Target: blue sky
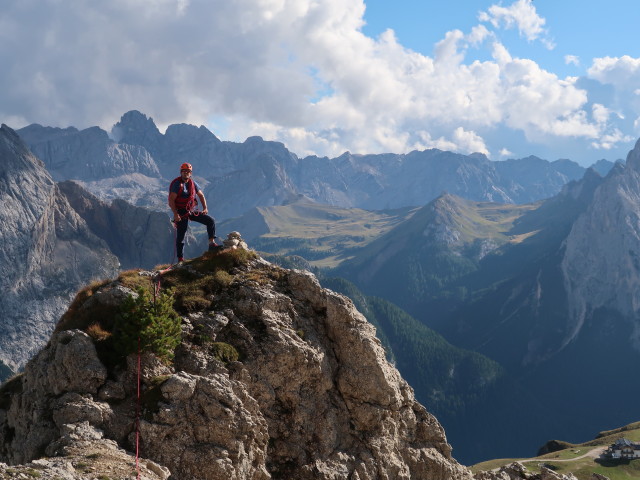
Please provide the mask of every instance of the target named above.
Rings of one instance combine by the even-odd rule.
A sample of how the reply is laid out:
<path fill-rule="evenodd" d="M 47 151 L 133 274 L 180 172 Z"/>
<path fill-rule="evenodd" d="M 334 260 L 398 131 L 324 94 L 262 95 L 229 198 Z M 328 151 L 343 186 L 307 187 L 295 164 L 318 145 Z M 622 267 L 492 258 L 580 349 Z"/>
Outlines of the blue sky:
<path fill-rule="evenodd" d="M 399 153 L 434 148 L 467 154 L 480 151 L 495 161 L 534 155 L 550 160 L 569 158 L 587 166 L 602 158 L 613 160 L 624 158 L 640 135 L 640 54 L 637 40 L 640 6 L 631 1 L 517 0 L 435 2 L 428 0 L 116 0 L 105 2 L 34 0 L 6 0 L 0 12 L 0 121 L 16 129 L 34 122 L 49 126 L 85 128 L 96 124 L 109 131 L 124 113 L 134 108 L 153 118 L 162 131 L 171 123 L 203 124 L 224 140 L 241 141 L 252 135 L 282 142 L 297 155 L 337 156 L 346 151 L 354 153 Z"/>
<path fill-rule="evenodd" d="M 556 46 L 551 51 L 538 42 L 530 42 L 520 36 L 516 29 L 502 31 L 501 38 L 515 56 L 533 59 L 543 67 L 561 76 L 584 75 L 593 58 L 606 56 L 619 57 L 626 55 L 639 57 L 638 27 L 640 20 L 640 4 L 632 0 L 533 0 L 532 4 L 545 20 L 545 27 Z M 495 4 L 509 5 L 509 1 L 459 0 L 452 2 L 437 2 L 429 0 L 366 0 L 366 7 L 364 32 L 370 36 L 376 36 L 389 28 L 395 30 L 398 41 L 407 47 L 430 56 L 435 44 L 443 38 L 446 32 L 454 29 L 469 30 L 478 23 L 478 13 Z M 565 55 L 572 55 L 580 58 L 580 65 L 566 64 Z"/>

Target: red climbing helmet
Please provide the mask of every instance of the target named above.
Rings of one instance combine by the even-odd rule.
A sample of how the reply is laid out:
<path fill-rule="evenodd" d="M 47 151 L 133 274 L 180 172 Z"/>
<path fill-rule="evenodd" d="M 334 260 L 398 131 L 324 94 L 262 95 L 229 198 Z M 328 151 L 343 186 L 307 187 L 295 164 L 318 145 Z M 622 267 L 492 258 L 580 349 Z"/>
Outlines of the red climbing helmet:
<path fill-rule="evenodd" d="M 191 171 L 192 171 L 192 165 L 188 163 L 183 163 L 180 167 L 180 171 L 186 170 Z"/>

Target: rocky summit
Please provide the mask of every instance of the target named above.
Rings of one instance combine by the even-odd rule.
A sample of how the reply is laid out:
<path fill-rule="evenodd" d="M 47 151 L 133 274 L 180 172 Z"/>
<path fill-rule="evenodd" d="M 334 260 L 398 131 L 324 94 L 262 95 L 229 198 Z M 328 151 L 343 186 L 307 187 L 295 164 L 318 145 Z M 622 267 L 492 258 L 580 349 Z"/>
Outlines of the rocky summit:
<path fill-rule="evenodd" d="M 92 285 L 81 291 L 61 319 L 48 344 L 27 365 L 23 372 L 0 387 L 0 463 L 0 472 L 36 472 L 40 478 L 89 479 L 134 477 L 136 442 L 139 446 L 141 478 L 194 480 L 303 479 L 423 479 L 436 480 L 473 479 L 470 470 L 456 462 L 439 421 L 414 399 L 413 391 L 389 362 L 373 328 L 346 297 L 322 288 L 315 277 L 307 271 L 283 269 L 266 262 L 239 242 L 229 242 L 225 250 L 190 260 L 161 274 L 134 270 L 123 273 L 115 280 Z M 133 305 L 143 305 L 141 318 L 158 306 L 170 300 L 165 320 L 175 315 L 179 329 L 150 339 L 142 334 L 142 354 L 122 346 L 132 339 L 123 333 L 134 323 Z M 170 352 L 156 347 L 169 338 L 177 339 Z"/>

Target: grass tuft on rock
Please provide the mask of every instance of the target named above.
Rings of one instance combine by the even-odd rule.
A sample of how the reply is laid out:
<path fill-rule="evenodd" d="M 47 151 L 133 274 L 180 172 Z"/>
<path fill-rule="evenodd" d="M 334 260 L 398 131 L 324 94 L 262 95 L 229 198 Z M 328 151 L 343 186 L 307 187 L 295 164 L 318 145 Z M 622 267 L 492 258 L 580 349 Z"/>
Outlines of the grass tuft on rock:
<path fill-rule="evenodd" d="M 237 350 L 231 345 L 227 343 L 221 342 L 215 342 L 210 345 L 209 349 L 212 355 L 217 359 L 226 364 L 232 362 L 239 360 L 239 354 Z"/>
<path fill-rule="evenodd" d="M 215 253 L 205 253 L 201 257 L 188 261 L 181 267 L 172 269 L 162 275 L 160 292 L 153 302 L 154 281 L 147 275 L 140 275 L 140 270 L 128 270 L 121 273 L 117 279 L 95 282 L 79 291 L 69 309 L 62 317 L 55 331 L 75 329 L 83 330 L 93 339 L 101 359 L 108 366 L 120 365 L 128 355 L 137 351 L 140 336 L 141 350 L 155 353 L 164 363 L 171 363 L 176 346 L 180 343 L 181 327 L 180 315 L 214 308 L 213 299 L 222 291 L 231 286 L 240 275 L 244 281 L 249 280 L 243 268 L 259 257 L 255 252 L 242 249 L 233 249 Z M 100 302 L 86 303 L 99 289 L 114 282 L 137 292 L 119 305 L 106 305 Z M 237 351 L 219 346 L 216 351 L 222 361 L 236 361 L 239 355 Z M 274 279 L 260 278 L 262 282 Z"/>
<path fill-rule="evenodd" d="M 249 265 L 248 264 L 252 261 L 258 258 L 258 256 L 254 251 L 242 249 L 229 249 L 216 254 L 206 253 L 202 256 L 195 266 L 196 270 L 202 273 L 211 273 L 219 270 L 223 270 L 230 273 L 233 268 Z"/>
<path fill-rule="evenodd" d="M 241 249 L 228 250 L 218 253 L 205 253 L 203 256 L 185 263 L 185 268 L 172 269 L 163 276 L 163 285 L 175 289 L 175 307 L 178 312 L 189 313 L 196 311 L 205 310 L 211 307 L 211 300 L 213 295 L 230 286 L 236 278 L 236 270 L 247 265 L 258 257 L 255 252 Z"/>
<path fill-rule="evenodd" d="M 103 280 L 94 282 L 81 289 L 77 294 L 66 312 L 62 316 L 55 328 L 56 332 L 74 329 L 79 329 L 83 330 L 93 323 L 99 322 L 95 315 L 103 313 L 106 316 L 114 312 L 97 312 L 87 310 L 81 308 L 92 295 L 102 287 L 111 282 L 111 280 Z"/>

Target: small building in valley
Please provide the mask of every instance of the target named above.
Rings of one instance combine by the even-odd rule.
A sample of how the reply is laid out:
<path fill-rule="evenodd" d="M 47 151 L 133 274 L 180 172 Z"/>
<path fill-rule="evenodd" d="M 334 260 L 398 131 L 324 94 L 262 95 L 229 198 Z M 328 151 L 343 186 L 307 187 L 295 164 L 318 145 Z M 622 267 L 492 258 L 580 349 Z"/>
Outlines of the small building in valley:
<path fill-rule="evenodd" d="M 612 444 L 608 448 L 605 452 L 605 456 L 615 459 L 629 459 L 640 458 L 640 443 L 635 443 L 625 438 L 619 438 Z"/>

